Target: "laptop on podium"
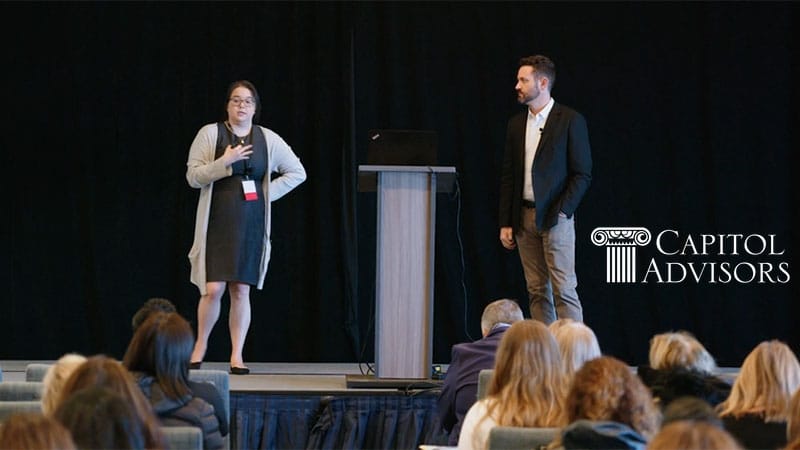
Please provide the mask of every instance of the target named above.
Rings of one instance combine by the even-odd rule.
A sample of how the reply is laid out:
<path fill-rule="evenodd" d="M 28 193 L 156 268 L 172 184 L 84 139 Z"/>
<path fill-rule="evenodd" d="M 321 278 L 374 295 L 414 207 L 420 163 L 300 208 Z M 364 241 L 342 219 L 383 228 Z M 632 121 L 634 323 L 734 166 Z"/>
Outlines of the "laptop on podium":
<path fill-rule="evenodd" d="M 372 129 L 368 134 L 367 165 L 374 165 L 436 166 L 437 162 L 437 132 L 429 130 L 387 129 Z"/>

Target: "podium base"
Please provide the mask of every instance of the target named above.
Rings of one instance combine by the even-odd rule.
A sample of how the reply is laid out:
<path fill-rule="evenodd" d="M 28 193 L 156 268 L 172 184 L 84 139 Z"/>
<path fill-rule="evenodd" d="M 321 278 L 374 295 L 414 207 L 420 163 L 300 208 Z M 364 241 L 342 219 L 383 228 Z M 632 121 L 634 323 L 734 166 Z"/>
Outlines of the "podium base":
<path fill-rule="evenodd" d="M 380 378 L 373 375 L 346 375 L 346 388 L 390 389 L 415 390 L 438 388 L 442 386 L 443 380 L 408 378 Z"/>

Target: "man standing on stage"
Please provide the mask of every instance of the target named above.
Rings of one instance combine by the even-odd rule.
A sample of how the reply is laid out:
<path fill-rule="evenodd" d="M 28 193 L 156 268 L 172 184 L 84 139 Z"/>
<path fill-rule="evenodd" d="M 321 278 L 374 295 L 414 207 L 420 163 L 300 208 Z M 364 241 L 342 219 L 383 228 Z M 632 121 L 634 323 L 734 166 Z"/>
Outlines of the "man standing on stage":
<path fill-rule="evenodd" d="M 508 123 L 505 152 L 501 178 L 499 218 L 501 244 L 508 249 L 518 248 L 526 280 L 531 316 L 547 324 L 559 318 L 570 318 L 582 322 L 582 310 L 576 289 L 577 281 L 575 270 L 575 231 L 574 214 L 591 181 L 591 152 L 585 119 L 576 111 L 555 102 L 550 93 L 556 77 L 555 64 L 546 56 L 536 55 L 520 59 L 516 87 L 519 103 L 526 105 L 526 111 L 513 116 Z"/>

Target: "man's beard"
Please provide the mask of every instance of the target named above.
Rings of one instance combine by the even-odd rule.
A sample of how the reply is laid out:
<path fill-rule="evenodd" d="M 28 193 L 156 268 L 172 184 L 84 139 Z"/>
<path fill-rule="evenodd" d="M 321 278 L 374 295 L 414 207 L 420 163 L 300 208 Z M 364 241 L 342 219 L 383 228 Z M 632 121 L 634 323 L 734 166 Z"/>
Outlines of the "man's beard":
<path fill-rule="evenodd" d="M 521 104 L 527 104 L 532 101 L 538 98 L 541 93 L 542 92 L 538 89 L 537 88 L 534 92 L 528 95 L 520 97 L 518 92 L 518 102 Z"/>

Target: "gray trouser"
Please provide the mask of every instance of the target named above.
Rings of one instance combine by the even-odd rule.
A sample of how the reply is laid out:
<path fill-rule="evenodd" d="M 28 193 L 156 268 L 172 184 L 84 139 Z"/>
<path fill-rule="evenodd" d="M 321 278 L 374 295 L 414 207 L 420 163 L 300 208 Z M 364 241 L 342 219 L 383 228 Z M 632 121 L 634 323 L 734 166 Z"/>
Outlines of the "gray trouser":
<path fill-rule="evenodd" d="M 526 280 L 532 318 L 549 324 L 559 318 L 571 318 L 577 321 L 582 321 L 582 309 L 576 289 L 577 285 L 577 277 L 575 271 L 575 236 L 574 217 L 569 219 L 559 214 L 557 225 L 541 233 L 536 227 L 535 208 L 523 208 L 523 220 L 522 227 L 515 235 Z"/>

